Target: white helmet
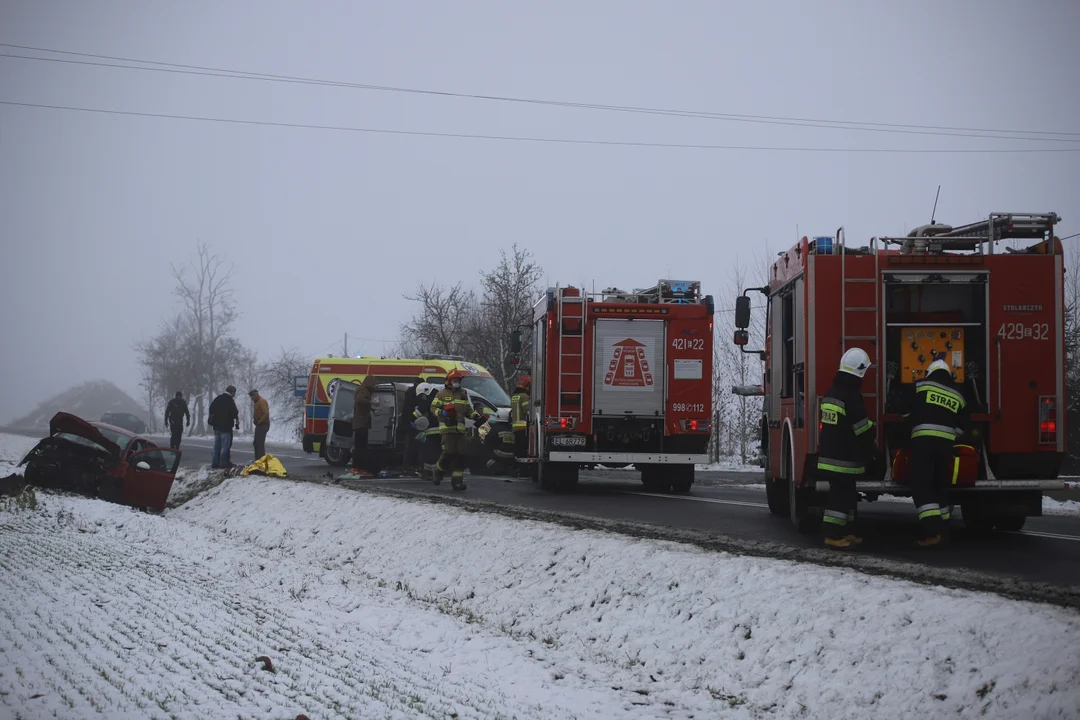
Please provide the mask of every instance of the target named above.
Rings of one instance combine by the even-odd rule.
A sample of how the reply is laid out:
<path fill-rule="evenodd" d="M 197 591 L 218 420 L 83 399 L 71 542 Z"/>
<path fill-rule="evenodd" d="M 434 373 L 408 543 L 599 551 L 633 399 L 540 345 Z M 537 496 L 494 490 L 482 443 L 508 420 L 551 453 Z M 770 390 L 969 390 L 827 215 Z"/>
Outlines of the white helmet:
<path fill-rule="evenodd" d="M 943 359 L 936 359 L 927 367 L 926 374 L 927 378 L 936 371 L 943 370 L 951 376 L 952 372 L 948 364 Z"/>
<path fill-rule="evenodd" d="M 864 377 L 866 372 L 872 364 L 870 358 L 866 352 L 859 348 L 853 348 L 846 351 L 842 356 L 839 370 L 850 374 L 860 378 Z"/>
<path fill-rule="evenodd" d="M 422 396 L 427 395 L 440 389 L 436 385 L 426 382 L 422 382 L 416 386 L 416 396 Z"/>

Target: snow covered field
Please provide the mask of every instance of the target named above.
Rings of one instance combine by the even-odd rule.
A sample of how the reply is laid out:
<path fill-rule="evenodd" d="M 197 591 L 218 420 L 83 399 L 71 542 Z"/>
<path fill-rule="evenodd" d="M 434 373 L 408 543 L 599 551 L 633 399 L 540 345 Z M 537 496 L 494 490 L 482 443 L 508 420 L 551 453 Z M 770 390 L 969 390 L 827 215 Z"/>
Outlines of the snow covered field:
<path fill-rule="evenodd" d="M 943 717 L 1074 718 L 1080 701 L 1080 614 L 1066 610 L 793 563 L 714 554 L 670 543 L 634 539 L 380 497 L 335 487 L 261 478 L 233 478 L 160 518 L 92 500 L 39 493 L 38 509 L 0 515 L 0 716 L 146 718 L 287 717 L 634 718 Z"/>

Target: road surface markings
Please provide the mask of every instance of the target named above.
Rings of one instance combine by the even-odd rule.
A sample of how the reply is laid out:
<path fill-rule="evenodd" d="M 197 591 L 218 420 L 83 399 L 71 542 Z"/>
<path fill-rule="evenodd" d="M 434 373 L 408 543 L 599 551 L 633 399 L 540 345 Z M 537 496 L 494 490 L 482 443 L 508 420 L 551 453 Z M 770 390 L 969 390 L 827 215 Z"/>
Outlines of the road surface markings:
<path fill-rule="evenodd" d="M 671 495 L 636 491 L 613 491 L 620 494 L 633 495 L 700 502 L 750 507 L 761 508 L 768 508 L 768 504 L 733 500 L 729 500 L 696 496 Z"/>
<path fill-rule="evenodd" d="M 1067 535 L 1034 531 L 1020 531 L 1013 534 L 1028 535 L 1042 537 L 1053 539 L 1067 540 L 1080 542 L 1080 536 Z"/>

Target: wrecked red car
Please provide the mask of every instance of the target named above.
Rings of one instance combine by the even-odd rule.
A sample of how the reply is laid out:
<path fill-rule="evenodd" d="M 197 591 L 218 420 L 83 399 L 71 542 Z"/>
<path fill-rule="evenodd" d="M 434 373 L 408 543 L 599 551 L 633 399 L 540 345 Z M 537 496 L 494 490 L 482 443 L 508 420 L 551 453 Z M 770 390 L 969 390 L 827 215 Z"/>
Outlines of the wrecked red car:
<path fill-rule="evenodd" d="M 180 451 L 159 447 L 148 439 L 117 427 L 102 423 L 91 423 L 69 413 L 59 412 L 50 420 L 50 436 L 39 442 L 20 463 L 26 465 L 24 477 L 27 483 L 38 487 L 64 490 L 156 512 L 164 510 L 178 467 L 181 455 Z"/>

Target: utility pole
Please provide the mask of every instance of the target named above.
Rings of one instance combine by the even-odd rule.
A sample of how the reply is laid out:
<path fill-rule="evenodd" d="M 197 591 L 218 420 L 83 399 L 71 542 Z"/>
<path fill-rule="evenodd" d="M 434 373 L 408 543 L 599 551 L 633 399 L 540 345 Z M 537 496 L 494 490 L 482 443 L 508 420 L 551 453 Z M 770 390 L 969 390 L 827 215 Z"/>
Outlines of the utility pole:
<path fill-rule="evenodd" d="M 343 357 L 347 358 L 350 357 L 348 351 L 348 336 L 347 331 L 344 335 Z"/>

